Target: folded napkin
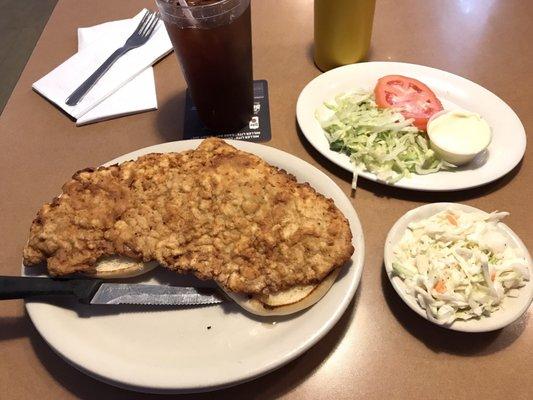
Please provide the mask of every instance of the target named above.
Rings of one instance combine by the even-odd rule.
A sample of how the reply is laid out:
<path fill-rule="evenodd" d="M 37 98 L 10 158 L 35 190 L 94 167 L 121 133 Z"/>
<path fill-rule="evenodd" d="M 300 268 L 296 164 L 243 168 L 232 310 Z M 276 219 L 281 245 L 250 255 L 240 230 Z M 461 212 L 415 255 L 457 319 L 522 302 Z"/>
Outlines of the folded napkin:
<path fill-rule="evenodd" d="M 126 115 L 157 109 L 157 99 L 156 95 L 153 68 L 150 66 L 144 70 L 138 75 L 89 111 L 76 120 L 78 126 Z M 129 19 L 104 23 L 96 26 L 78 29 L 78 52 L 101 40 L 105 40 L 105 38 L 116 34 L 116 32 L 127 31 L 130 29 Z M 143 10 L 140 14 L 144 14 Z"/>
<path fill-rule="evenodd" d="M 55 104 L 77 120 L 78 125 L 87 123 L 157 107 L 153 75 L 150 66 L 172 50 L 172 45 L 161 20 L 159 22 L 153 34 L 146 44 L 127 53 L 118 60 L 76 106 L 68 106 L 65 102 L 68 96 L 108 58 L 117 48 L 121 47 L 136 28 L 146 10 L 144 10 L 131 19 L 111 22 L 91 28 L 79 29 L 79 52 L 32 85 L 33 89 Z M 151 89 L 146 91 L 149 84 Z"/>

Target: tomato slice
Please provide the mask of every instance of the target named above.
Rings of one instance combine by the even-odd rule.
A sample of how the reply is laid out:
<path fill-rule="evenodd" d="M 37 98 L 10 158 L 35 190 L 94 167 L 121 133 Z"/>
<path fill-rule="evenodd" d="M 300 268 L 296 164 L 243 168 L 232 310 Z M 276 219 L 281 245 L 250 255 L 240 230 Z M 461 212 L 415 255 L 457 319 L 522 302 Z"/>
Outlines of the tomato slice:
<path fill-rule="evenodd" d="M 406 119 L 414 119 L 413 125 L 419 129 L 425 131 L 427 127 L 427 123 L 430 117 L 443 109 L 442 104 L 431 89 L 423 83 L 415 79 L 400 75 L 388 75 L 379 79 L 374 90 L 375 97 L 378 107 L 383 108 L 397 108 Z"/>

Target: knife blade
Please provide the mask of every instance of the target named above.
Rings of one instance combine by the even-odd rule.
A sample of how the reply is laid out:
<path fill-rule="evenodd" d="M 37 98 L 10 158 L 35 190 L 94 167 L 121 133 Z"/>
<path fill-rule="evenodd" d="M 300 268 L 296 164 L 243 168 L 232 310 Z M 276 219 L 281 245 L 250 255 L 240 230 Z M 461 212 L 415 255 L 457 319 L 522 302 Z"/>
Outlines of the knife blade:
<path fill-rule="evenodd" d="M 102 283 L 91 300 L 89 304 L 133 304 L 156 305 L 205 305 L 222 303 L 225 299 L 220 295 L 216 289 L 208 288 L 183 287 L 159 285 L 137 284 L 111 283 Z"/>
<path fill-rule="evenodd" d="M 211 288 L 203 288 L 185 287 L 151 284 L 115 283 L 108 283 L 98 279 L 58 279 L 38 277 L 12 277 L 0 276 L 0 299 L 10 299 L 65 295 L 74 296 L 81 302 L 91 304 L 110 304 L 169 305 L 178 305 L 185 306 L 218 304 L 227 300 L 218 290 Z"/>

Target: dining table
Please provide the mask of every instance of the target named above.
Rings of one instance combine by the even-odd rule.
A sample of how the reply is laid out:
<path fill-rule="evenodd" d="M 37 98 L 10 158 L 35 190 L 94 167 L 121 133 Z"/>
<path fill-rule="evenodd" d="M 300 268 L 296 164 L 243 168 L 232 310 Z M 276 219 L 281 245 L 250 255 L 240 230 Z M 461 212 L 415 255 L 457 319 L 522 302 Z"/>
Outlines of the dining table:
<path fill-rule="evenodd" d="M 531 308 L 512 324 L 494 332 L 476 333 L 457 332 L 434 325 L 413 312 L 394 291 L 383 266 L 384 239 L 395 221 L 411 209 L 431 202 L 459 202 L 487 211 L 498 210 L 511 212 L 506 222 L 529 248 L 533 250 L 533 221 L 531 210 L 533 195 L 533 149 L 529 145 L 521 162 L 505 176 L 481 187 L 453 192 L 429 192 L 401 189 L 360 178 L 355 193 L 351 193 L 352 175 L 324 158 L 309 144 L 299 128 L 295 115 L 297 97 L 307 83 L 322 73 L 313 63 L 313 0 L 252 0 L 253 75 L 268 82 L 272 138 L 263 144 L 292 154 L 323 170 L 348 196 L 360 219 L 365 236 L 365 260 L 361 282 L 354 297 L 339 321 L 319 342 L 293 361 L 257 379 L 213 392 L 179 395 L 180 399 L 430 399 L 501 399 L 522 400 L 533 399 L 533 312 Z M 21 254 L 37 210 L 57 194 L 62 184 L 77 170 L 97 166 L 126 153 L 155 144 L 182 140 L 186 84 L 174 53 L 154 64 L 158 109 L 79 127 L 65 114 L 32 90 L 32 84 L 77 51 L 77 28 L 135 16 L 142 8 L 157 9 L 153 0 L 58 0 L 0 118 L 0 275 L 21 275 Z M 533 85 L 533 2 L 520 0 L 460 0 L 432 1 L 410 0 L 376 0 L 371 47 L 365 61 L 392 61 L 419 64 L 451 72 L 484 86 L 505 101 L 518 115 L 529 137 L 533 127 L 532 89 Z M 134 392 L 96 380 L 68 364 L 47 345 L 31 322 L 22 300 L 0 301 L 0 399 L 157 399 L 165 395 Z"/>

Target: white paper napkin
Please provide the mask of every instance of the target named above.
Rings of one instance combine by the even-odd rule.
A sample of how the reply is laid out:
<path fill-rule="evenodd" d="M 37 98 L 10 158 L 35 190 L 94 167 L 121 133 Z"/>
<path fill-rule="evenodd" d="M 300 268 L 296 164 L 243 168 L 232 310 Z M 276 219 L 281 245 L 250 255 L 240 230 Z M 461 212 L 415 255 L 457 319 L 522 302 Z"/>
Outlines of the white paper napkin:
<path fill-rule="evenodd" d="M 78 126 L 126 115 L 157 109 L 157 100 L 153 70 L 154 69 L 150 66 L 92 109 L 77 119 L 76 124 Z M 78 28 L 78 52 L 95 43 L 119 32 L 129 29 L 129 20 L 119 20 L 105 23 L 90 27 L 82 28 Z"/>
<path fill-rule="evenodd" d="M 132 19 L 117 21 L 105 24 L 105 32 L 97 38 L 90 33 L 89 43 L 73 56 L 48 74 L 33 84 L 33 89 L 54 103 L 70 115 L 82 123 L 97 119 L 108 118 L 112 115 L 124 115 L 124 111 L 119 98 L 114 99 L 110 96 L 114 94 L 121 88 L 120 97 L 127 100 L 128 108 L 141 101 L 138 97 L 143 97 L 145 93 L 134 90 L 141 84 L 137 83 L 132 86 L 126 85 L 157 61 L 172 50 L 172 46 L 162 21 L 159 22 L 154 33 L 147 43 L 140 47 L 129 51 L 118 60 L 76 106 L 69 106 L 65 104 L 66 98 L 112 54 L 116 49 L 122 46 L 140 22 L 145 9 Z M 100 105 L 103 105 L 85 120 L 83 116 Z M 109 102 L 105 108 L 103 103 L 107 98 Z M 153 88 L 153 72 L 150 79 Z"/>

